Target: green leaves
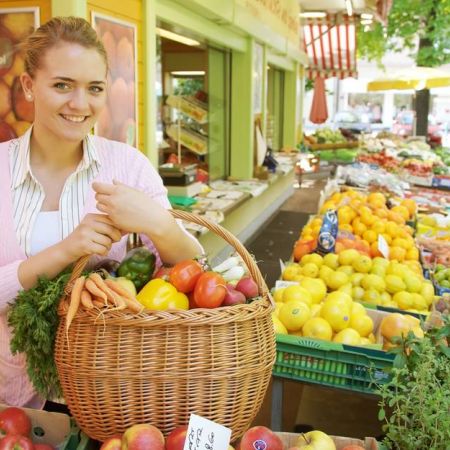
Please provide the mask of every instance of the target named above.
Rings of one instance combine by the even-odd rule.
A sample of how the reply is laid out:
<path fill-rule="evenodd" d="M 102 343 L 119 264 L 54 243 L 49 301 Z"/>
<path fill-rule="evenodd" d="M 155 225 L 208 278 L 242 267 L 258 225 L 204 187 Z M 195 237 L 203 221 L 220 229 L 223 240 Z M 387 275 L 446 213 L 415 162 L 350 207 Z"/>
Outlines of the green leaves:
<path fill-rule="evenodd" d="M 62 395 L 53 356 L 54 350 L 54 342 L 59 321 L 57 313 L 58 304 L 63 294 L 63 290 L 70 276 L 68 272 L 63 272 L 52 281 L 45 278 L 40 278 L 35 288 L 20 291 L 15 301 L 11 304 L 8 314 L 8 323 L 12 330 L 12 338 L 10 344 L 12 354 L 25 352 L 27 361 L 27 372 L 30 379 L 38 393 L 47 398 L 51 395 Z"/>

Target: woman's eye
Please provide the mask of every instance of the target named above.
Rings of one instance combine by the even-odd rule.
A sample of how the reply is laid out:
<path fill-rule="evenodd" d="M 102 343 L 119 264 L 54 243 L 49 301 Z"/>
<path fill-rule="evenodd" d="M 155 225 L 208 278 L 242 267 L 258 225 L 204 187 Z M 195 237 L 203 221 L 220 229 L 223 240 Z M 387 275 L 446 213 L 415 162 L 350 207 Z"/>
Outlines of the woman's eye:
<path fill-rule="evenodd" d="M 102 87 L 98 86 L 91 86 L 90 88 L 91 92 L 96 93 L 100 93 L 104 91 L 104 89 Z"/>
<path fill-rule="evenodd" d="M 62 82 L 59 82 L 55 83 L 54 87 L 60 90 L 67 90 L 71 87 L 66 83 Z"/>

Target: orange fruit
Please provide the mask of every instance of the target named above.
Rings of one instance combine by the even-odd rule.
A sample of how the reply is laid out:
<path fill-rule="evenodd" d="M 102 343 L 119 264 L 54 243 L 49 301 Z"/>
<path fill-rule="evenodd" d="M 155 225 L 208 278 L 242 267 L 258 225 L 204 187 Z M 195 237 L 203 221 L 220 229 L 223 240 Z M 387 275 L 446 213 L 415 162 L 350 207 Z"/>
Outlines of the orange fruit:
<path fill-rule="evenodd" d="M 411 247 L 413 248 L 408 249 L 406 254 L 405 259 L 408 260 L 418 261 L 419 259 L 419 250 L 415 247 Z"/>
<path fill-rule="evenodd" d="M 365 231 L 362 236 L 364 240 L 370 244 L 376 241 L 377 239 L 377 233 L 371 229 L 369 229 Z"/>
<path fill-rule="evenodd" d="M 401 205 L 407 208 L 411 217 L 415 214 L 417 210 L 417 206 L 415 201 L 412 199 L 404 199 L 403 201 L 402 199 Z"/>
<path fill-rule="evenodd" d="M 405 221 L 409 220 L 410 214 L 408 208 L 405 208 L 407 207 L 401 205 L 397 205 L 392 208 L 391 211 L 398 213 L 403 217 Z"/>
<path fill-rule="evenodd" d="M 353 229 L 352 225 L 347 223 L 345 223 L 339 226 L 339 230 L 343 231 L 347 231 L 348 232 L 353 233 L 354 230 Z"/>
<path fill-rule="evenodd" d="M 344 206 L 340 208 L 339 208 L 337 213 L 338 217 L 338 221 L 339 225 L 348 224 L 352 223 L 351 222 L 354 218 L 355 214 L 353 210 L 348 206 Z"/>
<path fill-rule="evenodd" d="M 393 210 L 389 210 L 391 211 L 388 211 L 388 218 L 389 220 L 401 225 L 405 225 L 405 219 L 400 213 Z"/>
<path fill-rule="evenodd" d="M 391 221 L 388 221 L 386 224 L 386 233 L 391 236 L 392 239 L 396 237 L 399 231 L 399 227 L 398 226 L 395 222 Z"/>
<path fill-rule="evenodd" d="M 396 246 L 391 246 L 389 252 L 389 259 L 392 260 L 396 260 L 400 262 L 404 261 L 404 260 L 406 256 L 406 251 L 404 248 Z"/>
<path fill-rule="evenodd" d="M 405 239 L 399 238 L 394 238 L 391 245 L 395 247 L 400 247 L 406 249 L 404 250 L 408 250 L 412 247 L 413 243 Z"/>
<path fill-rule="evenodd" d="M 409 322 L 405 315 L 398 313 L 392 313 L 382 319 L 380 326 L 380 331 L 383 337 L 390 341 L 394 336 L 399 336 L 406 335 L 411 327 Z"/>
<path fill-rule="evenodd" d="M 379 250 L 378 247 L 378 243 L 379 242 L 375 241 L 371 243 L 371 255 L 372 257 L 383 256 Z"/>
<path fill-rule="evenodd" d="M 380 203 L 384 204 L 386 203 L 386 199 L 384 195 L 382 193 L 378 192 L 372 192 L 368 195 L 367 200 L 370 203 Z"/>
<path fill-rule="evenodd" d="M 356 225 L 354 223 L 353 227 L 353 231 L 355 235 L 362 236 L 363 234 L 367 229 L 366 225 L 359 221 Z M 351 223 L 355 222 L 356 219 Z"/>
<path fill-rule="evenodd" d="M 377 234 L 384 233 L 386 228 L 385 222 L 381 220 L 376 220 L 372 226 L 371 225 L 371 229 L 377 233 Z"/>
<path fill-rule="evenodd" d="M 387 218 L 387 214 L 388 210 L 385 208 L 377 208 L 374 212 L 374 214 L 378 217 L 383 219 Z"/>

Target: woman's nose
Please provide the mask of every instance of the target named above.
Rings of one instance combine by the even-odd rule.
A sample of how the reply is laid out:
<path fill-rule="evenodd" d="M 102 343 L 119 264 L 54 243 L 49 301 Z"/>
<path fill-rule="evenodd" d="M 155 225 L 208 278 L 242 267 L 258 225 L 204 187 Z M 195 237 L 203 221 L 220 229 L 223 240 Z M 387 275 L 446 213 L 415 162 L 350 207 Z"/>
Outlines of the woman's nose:
<path fill-rule="evenodd" d="M 87 108 L 89 104 L 88 101 L 88 97 L 86 91 L 83 89 L 75 89 L 72 94 L 69 104 L 72 109 L 83 110 Z"/>

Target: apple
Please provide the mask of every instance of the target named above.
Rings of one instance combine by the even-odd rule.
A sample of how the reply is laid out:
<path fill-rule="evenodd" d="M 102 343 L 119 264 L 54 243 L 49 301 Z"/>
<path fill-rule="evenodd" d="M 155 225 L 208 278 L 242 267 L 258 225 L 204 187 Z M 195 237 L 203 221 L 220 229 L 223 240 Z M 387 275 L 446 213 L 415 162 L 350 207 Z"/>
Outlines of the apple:
<path fill-rule="evenodd" d="M 273 431 L 266 427 L 262 426 L 255 426 L 246 431 L 243 436 L 240 442 L 238 449 L 241 450 L 283 450 L 283 444 L 281 440 Z"/>
<path fill-rule="evenodd" d="M 122 435 L 114 435 L 105 440 L 100 448 L 100 450 L 121 450 L 122 439 Z"/>
<path fill-rule="evenodd" d="M 167 436 L 166 443 L 166 450 L 183 450 L 187 432 L 189 426 L 185 425 L 186 426 L 181 426 L 176 428 Z"/>
<path fill-rule="evenodd" d="M 351 444 L 346 446 L 341 450 L 366 450 L 362 446 L 354 444 Z"/>
<path fill-rule="evenodd" d="M 8 434 L 0 440 L 0 450 L 34 450 L 34 445 L 32 441 L 28 437 L 15 434 Z"/>
<path fill-rule="evenodd" d="M 165 450 L 165 442 L 164 437 L 160 430 L 154 426 L 147 424 L 136 424 L 127 429 L 123 435 L 122 440 L 122 445 L 121 450 Z"/>
<path fill-rule="evenodd" d="M 22 409 L 15 407 L 6 407 L 0 414 L 0 434 L 15 434 L 25 436 L 29 436 L 31 431 L 31 421 L 27 415 Z"/>
<path fill-rule="evenodd" d="M 44 444 L 38 443 L 39 444 L 34 444 L 34 450 L 55 450 L 54 447 L 48 444 Z M 117 448 L 120 450 L 120 447 Z"/>
<path fill-rule="evenodd" d="M 325 433 L 319 430 L 315 430 L 303 434 L 299 437 L 296 446 L 299 450 L 336 450 L 336 447 L 332 438 Z"/>

